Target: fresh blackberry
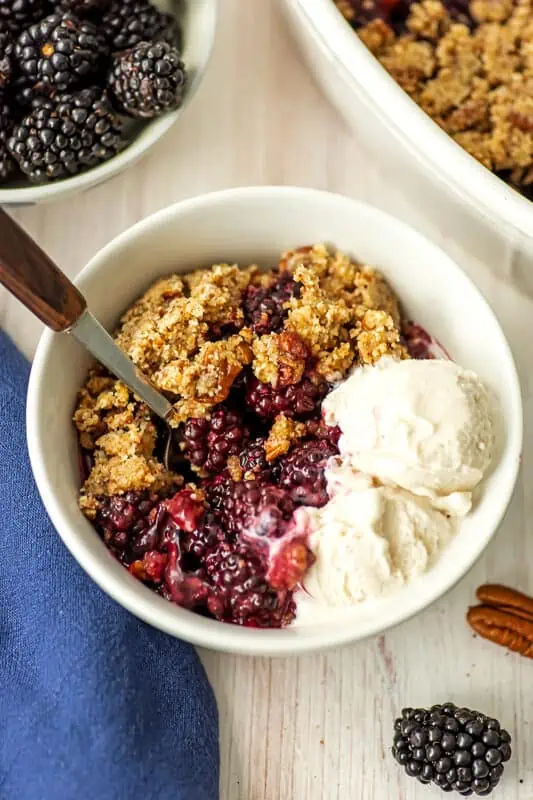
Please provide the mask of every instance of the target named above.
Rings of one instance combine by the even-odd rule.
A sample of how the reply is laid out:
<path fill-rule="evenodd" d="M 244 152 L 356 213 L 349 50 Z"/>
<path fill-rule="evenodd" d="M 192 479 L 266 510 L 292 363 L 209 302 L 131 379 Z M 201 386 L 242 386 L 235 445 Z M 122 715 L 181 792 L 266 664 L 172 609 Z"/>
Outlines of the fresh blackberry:
<path fill-rule="evenodd" d="M 243 303 L 246 324 L 252 328 L 257 335 L 262 335 L 280 331 L 288 312 L 283 306 L 293 297 L 299 297 L 301 287 L 294 279 L 290 273 L 286 272 L 280 274 L 274 282 L 268 287 L 250 285 L 245 292 Z"/>
<path fill-rule="evenodd" d="M 466 708 L 458 708 L 452 703 L 433 706 L 429 709 L 403 709 L 402 714 L 394 723 L 394 742 L 392 750 L 394 758 L 402 765 L 409 776 L 416 777 L 423 784 L 434 783 L 447 792 L 454 790 L 463 796 L 488 796 L 499 782 L 504 769 L 503 765 L 511 756 L 511 738 L 507 731 L 502 729 L 498 721 Z"/>
<path fill-rule="evenodd" d="M 45 16 L 47 4 L 46 0 L 0 0 L 0 27 L 7 28 L 15 33 Z"/>
<path fill-rule="evenodd" d="M 147 0 L 113 0 L 102 18 L 101 28 L 106 32 L 107 39 L 113 52 L 127 49 L 133 47 L 143 41 L 147 42 L 165 39 L 173 43 L 177 42 L 179 38 L 179 31 L 175 18 L 168 14 L 161 12 Z"/>
<path fill-rule="evenodd" d="M 128 115 L 140 118 L 151 118 L 178 107 L 182 100 L 187 78 L 185 68 L 177 48 L 164 41 L 157 42 L 142 42 L 130 49 L 116 54 L 113 58 L 108 83 L 111 94 L 118 108 Z"/>
<path fill-rule="evenodd" d="M 324 506 L 329 500 L 326 483 L 325 470 L 328 459 L 338 453 L 338 449 L 326 439 L 315 439 L 298 444 L 286 455 L 280 459 L 279 468 L 279 483 L 280 487 L 287 490 L 295 503 L 302 505 L 320 507 Z"/>
<path fill-rule="evenodd" d="M 304 417 L 309 416 L 318 411 L 322 400 L 327 392 L 327 384 L 321 380 L 317 385 L 305 376 L 298 384 L 293 384 L 283 387 L 275 388 L 268 384 L 261 383 L 256 379 L 250 379 L 246 394 L 246 401 L 247 407 L 261 418 L 266 420 L 275 418 L 278 414 L 282 413 L 289 417 Z"/>
<path fill-rule="evenodd" d="M 69 12 L 64 14 L 52 14 L 29 28 L 20 35 L 15 46 L 15 55 L 19 68 L 27 81 L 40 88 L 49 91 L 63 91 L 94 75 L 107 51 L 105 40 L 94 24 L 87 21 L 81 21 Z"/>
<path fill-rule="evenodd" d="M 203 469 L 209 472 L 220 472 L 225 469 L 228 457 L 234 455 L 239 455 L 249 436 L 249 431 L 239 411 L 222 408 L 213 412 L 209 418 L 192 418 L 187 421 L 184 426 L 181 439 L 181 448 L 193 466 Z"/>
<path fill-rule="evenodd" d="M 109 6 L 111 0 L 60 0 L 56 4 L 60 11 L 70 12 L 80 17 L 90 14 L 94 12 L 103 10 Z"/>
<path fill-rule="evenodd" d="M 264 564 L 251 553 L 244 555 L 239 552 L 231 545 L 225 542 L 207 556 L 205 563 L 206 569 L 213 591 L 207 602 L 208 609 L 217 619 L 245 626 L 278 628 L 287 625 L 294 617 L 295 609 L 291 594 L 287 592 L 278 593 L 272 589 L 266 579 Z"/>
<path fill-rule="evenodd" d="M 7 142 L 10 137 L 13 126 L 13 117 L 11 109 L 5 102 L 0 102 L 0 180 L 3 181 L 10 177 L 16 169 L 16 163 L 13 159 L 7 147 Z"/>
<path fill-rule="evenodd" d="M 13 70 L 14 40 L 12 34 L 7 30 L 0 30 L 0 90 L 4 90 L 11 81 Z"/>
<path fill-rule="evenodd" d="M 16 126 L 8 142 L 9 150 L 23 172 L 33 181 L 61 179 L 78 173 L 87 168 L 96 166 L 117 154 L 126 145 L 122 135 L 122 123 L 113 110 L 106 95 L 101 89 L 94 87 L 76 93 L 59 95 L 55 101 L 41 103 Z"/>

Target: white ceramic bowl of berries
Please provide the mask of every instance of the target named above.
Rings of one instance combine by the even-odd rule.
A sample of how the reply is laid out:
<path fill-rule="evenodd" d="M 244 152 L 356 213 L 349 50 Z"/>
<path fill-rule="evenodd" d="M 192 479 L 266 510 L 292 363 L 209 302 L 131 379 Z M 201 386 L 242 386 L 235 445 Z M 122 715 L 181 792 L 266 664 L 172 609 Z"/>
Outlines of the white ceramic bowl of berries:
<path fill-rule="evenodd" d="M 120 323 L 121 343 L 145 368 L 162 354 L 150 349 L 152 321 L 146 311 L 155 307 L 155 325 L 169 309 L 183 309 L 190 299 L 203 298 L 202 325 L 175 326 L 173 348 L 190 347 L 190 361 L 166 361 L 157 379 L 161 388 L 180 381 L 182 399 L 171 389 L 180 423 L 182 473 L 175 485 L 158 460 L 157 427 L 134 398 L 102 372 L 86 383 L 91 360 L 69 336 L 44 332 L 32 367 L 27 406 L 28 445 L 35 478 L 50 519 L 73 556 L 105 592 L 144 621 L 170 634 L 209 648 L 256 655 L 290 655 L 341 645 L 375 635 L 421 611 L 451 588 L 475 562 L 498 528 L 511 497 L 518 472 L 522 440 L 522 412 L 519 385 L 512 355 L 498 321 L 472 282 L 443 252 L 404 224 L 365 204 L 317 190 L 283 187 L 256 187 L 225 190 L 178 203 L 145 219 L 115 239 L 91 260 L 76 280 L 94 314 L 114 332 L 122 314 L 157 280 L 173 274 Z M 250 371 L 249 346 L 255 350 L 257 367 L 262 342 L 281 341 L 268 332 L 286 324 L 287 297 L 299 298 L 294 278 L 279 271 L 280 254 L 320 242 L 347 255 L 351 263 L 374 265 L 401 301 L 403 319 L 414 320 L 440 342 L 454 362 L 477 373 L 495 401 L 493 460 L 471 509 L 430 569 L 379 597 L 301 617 L 294 599 L 304 584 L 309 550 L 298 531 L 296 551 L 284 550 L 287 529 L 294 533 L 300 495 L 292 493 L 287 463 L 312 479 L 299 504 L 324 505 L 324 460 L 315 453 L 335 453 L 337 439 L 324 430 L 320 415 L 325 385 L 298 374 L 276 392 Z M 273 431 L 271 408 L 278 402 L 296 439 L 279 462 L 265 463 L 266 446 L 257 448 Z M 265 503 L 262 529 L 252 531 L 257 549 L 246 550 L 239 526 L 255 503 Z M 125 492 L 132 472 L 123 464 L 140 466 L 160 492 Z M 225 396 L 212 398 L 207 389 L 221 352 L 227 382 Z M 216 312 L 242 291 L 231 321 L 221 324 Z M 294 371 L 301 353 L 291 333 L 288 358 L 281 362 Z M 217 264 L 230 265 L 191 278 L 187 274 Z M 134 450 L 121 451 L 116 432 L 125 435 Z M 80 476 L 80 447 L 91 463 Z M 301 569 L 299 584 L 286 582 L 295 569 Z M 374 273 L 365 271 L 362 286 L 367 291 Z M 271 272 L 265 284 L 256 269 L 249 264 Z M 110 463 L 119 464 L 119 473 L 104 472 Z M 204 336 L 200 344 L 190 344 L 190 336 Z M 250 328 L 261 334 L 251 345 Z M 318 363 L 305 355 L 303 365 Z M 333 256 L 328 264 L 346 263 Z M 108 495 L 98 498 L 98 485 Z M 270 564 L 260 562 L 265 551 Z"/>
<path fill-rule="evenodd" d="M 5 3 L 0 10 L 0 204 L 5 205 L 28 205 L 58 199 L 104 182 L 136 162 L 171 128 L 193 97 L 206 71 L 214 40 L 218 0 L 191 2 L 148 0 L 62 0 L 56 4 L 43 0 L 24 0 L 20 3 Z"/>

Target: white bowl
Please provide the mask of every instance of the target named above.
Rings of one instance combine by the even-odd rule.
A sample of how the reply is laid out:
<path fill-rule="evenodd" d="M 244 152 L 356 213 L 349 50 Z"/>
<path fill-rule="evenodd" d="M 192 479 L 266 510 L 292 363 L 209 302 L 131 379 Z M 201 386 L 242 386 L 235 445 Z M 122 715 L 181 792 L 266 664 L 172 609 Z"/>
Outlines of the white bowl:
<path fill-rule="evenodd" d="M 533 204 L 485 168 L 457 144 L 411 100 L 364 45 L 331 0 L 282 0 L 293 31 L 311 70 L 326 95 L 355 132 L 358 141 L 375 156 L 387 178 L 402 188 L 411 201 L 424 209 L 424 217 L 441 230 L 444 223 L 461 245 L 484 261 L 491 260 L 494 252 L 494 269 L 501 268 L 502 252 L 492 244 L 510 243 L 518 250 L 533 255 Z M 533 283 L 530 279 L 526 285 L 532 291 Z"/>
<path fill-rule="evenodd" d="M 184 5 L 184 15 L 180 17 L 183 37 L 182 56 L 188 71 L 189 81 L 183 101 L 179 109 L 161 116 L 151 121 L 137 124 L 132 123 L 131 132 L 131 140 L 125 149 L 108 161 L 72 177 L 37 185 L 33 185 L 23 178 L 6 187 L 0 187 L 0 205 L 29 205 L 54 200 L 62 199 L 68 195 L 90 188 L 109 179 L 138 161 L 157 141 L 163 137 L 184 112 L 197 90 L 205 74 L 213 46 L 216 26 L 218 0 L 188 0 Z M 168 11 L 175 10 L 179 0 L 154 0 L 154 4 Z"/>
<path fill-rule="evenodd" d="M 522 412 L 518 380 L 511 352 L 494 314 L 470 280 L 445 254 L 410 228 L 375 209 L 340 196 L 308 189 L 264 187 L 231 189 L 180 202 L 145 219 L 115 239 L 91 260 L 76 280 L 93 312 L 110 329 L 122 311 L 158 276 L 222 262 L 274 264 L 284 249 L 318 241 L 328 242 L 359 259 L 379 267 L 390 280 L 411 317 L 433 333 L 459 363 L 478 372 L 495 393 L 500 411 L 499 453 L 478 504 L 436 566 L 418 581 L 387 598 L 353 609 L 348 616 L 284 630 L 261 630 L 242 628 L 209 620 L 165 601 L 132 577 L 111 555 L 76 505 L 79 485 L 76 438 L 71 420 L 77 388 L 82 384 L 91 359 L 69 336 L 43 333 L 31 372 L 27 410 L 28 445 L 38 489 L 51 519 L 65 543 L 82 567 L 108 594 L 143 620 L 173 635 L 210 648 L 252 654 L 294 654 L 346 643 L 376 634 L 418 612 L 448 590 L 469 569 L 491 539 L 504 514 L 516 480 L 522 440 Z"/>

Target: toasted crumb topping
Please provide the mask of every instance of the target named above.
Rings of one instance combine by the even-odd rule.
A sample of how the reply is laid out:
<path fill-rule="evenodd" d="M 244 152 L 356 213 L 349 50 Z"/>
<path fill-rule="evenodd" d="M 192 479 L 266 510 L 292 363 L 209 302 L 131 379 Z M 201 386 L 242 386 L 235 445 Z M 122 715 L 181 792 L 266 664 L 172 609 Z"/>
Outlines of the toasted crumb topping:
<path fill-rule="evenodd" d="M 305 436 L 307 432 L 307 427 L 304 422 L 299 422 L 287 417 L 283 414 L 279 414 L 275 419 L 265 443 L 266 461 L 271 462 L 287 452 L 297 440 Z"/>
<path fill-rule="evenodd" d="M 338 7 L 357 31 L 362 40 L 405 91 L 459 144 L 484 165 L 526 193 L 533 175 L 533 0 L 469 0 L 470 25 L 454 19 L 440 0 L 419 0 L 410 4 L 408 16 L 399 34 L 378 14 L 378 19 L 369 19 L 353 0 L 335 0 Z"/>
<path fill-rule="evenodd" d="M 374 363 L 384 355 L 406 356 L 400 337 L 401 316 L 397 298 L 388 283 L 377 271 L 321 244 L 284 252 L 276 269 L 262 274 L 255 265 L 242 270 L 235 265 L 220 264 L 184 275 L 170 275 L 155 282 L 122 316 L 114 339 L 173 404 L 172 425 L 179 428 L 186 420 L 208 418 L 215 408 L 226 402 L 237 379 L 246 381 L 250 374 L 279 393 L 305 379 L 316 384 L 341 380 L 356 363 Z M 167 471 L 157 456 L 157 429 L 150 411 L 129 389 L 99 366 L 92 369 L 80 391 L 73 417 L 82 449 L 91 453 L 92 469 L 81 490 L 80 505 L 87 517 L 95 517 L 101 497 L 142 490 L 165 491 L 183 482 L 183 476 Z M 251 284 L 268 290 L 287 271 L 300 287 L 282 307 L 282 328 L 265 334 L 256 334 L 246 312 L 246 291 Z M 272 424 L 264 446 L 268 462 L 287 452 L 296 440 L 306 435 L 307 424 L 279 413 Z M 243 475 L 238 456 L 230 455 L 225 466 L 233 480 L 241 480 Z"/>

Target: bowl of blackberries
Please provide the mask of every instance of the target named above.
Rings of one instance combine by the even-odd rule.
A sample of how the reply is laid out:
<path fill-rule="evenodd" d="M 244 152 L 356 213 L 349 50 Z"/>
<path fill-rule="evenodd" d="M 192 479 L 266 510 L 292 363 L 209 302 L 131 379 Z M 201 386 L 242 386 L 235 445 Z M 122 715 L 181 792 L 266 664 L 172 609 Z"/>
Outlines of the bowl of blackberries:
<path fill-rule="evenodd" d="M 0 0 L 0 204 L 29 204 L 58 198 L 103 182 L 140 158 L 172 126 L 195 92 L 205 72 L 212 47 L 216 20 L 217 0 L 173 0 L 165 5 L 151 0 Z"/>

